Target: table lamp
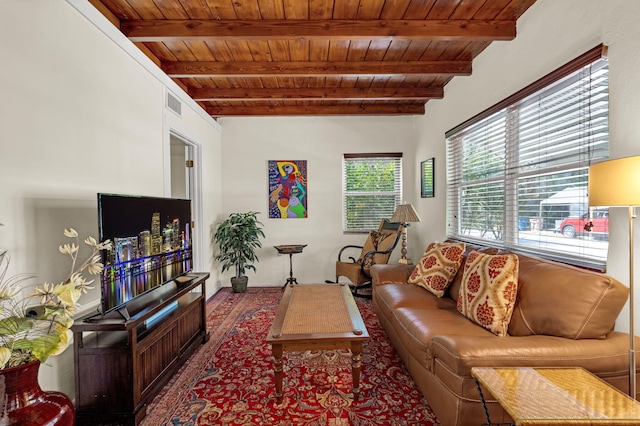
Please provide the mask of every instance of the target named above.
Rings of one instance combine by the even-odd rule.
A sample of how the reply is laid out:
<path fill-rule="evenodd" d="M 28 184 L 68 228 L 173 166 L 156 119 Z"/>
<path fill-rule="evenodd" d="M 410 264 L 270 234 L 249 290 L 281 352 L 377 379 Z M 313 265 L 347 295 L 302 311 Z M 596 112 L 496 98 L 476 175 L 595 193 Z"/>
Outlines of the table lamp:
<path fill-rule="evenodd" d="M 411 204 L 398 204 L 391 220 L 393 222 L 397 222 L 402 223 L 403 228 L 402 233 L 402 239 L 401 258 L 397 261 L 400 263 L 407 264 L 411 261 L 406 257 L 407 253 L 407 229 L 410 222 L 420 222 L 420 218 Z"/>
<path fill-rule="evenodd" d="M 630 338 L 629 349 L 629 395 L 635 399 L 636 395 L 636 372 L 634 326 L 634 232 L 635 206 L 640 206 L 640 156 L 629 157 L 606 161 L 592 165 L 589 169 L 588 183 L 589 201 L 589 206 L 628 207 L 629 247 L 629 293 L 630 297 L 629 308 L 629 334 Z"/>

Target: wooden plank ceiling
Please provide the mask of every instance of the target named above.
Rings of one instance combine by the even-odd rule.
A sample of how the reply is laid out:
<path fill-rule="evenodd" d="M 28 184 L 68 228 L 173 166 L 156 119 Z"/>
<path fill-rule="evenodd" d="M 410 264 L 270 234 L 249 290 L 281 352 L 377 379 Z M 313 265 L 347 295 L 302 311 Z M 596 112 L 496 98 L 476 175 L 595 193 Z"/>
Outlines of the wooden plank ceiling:
<path fill-rule="evenodd" d="M 426 101 L 443 98 L 444 87 L 453 77 L 471 75 L 472 60 L 494 40 L 512 40 L 516 35 L 516 21 L 536 0 L 88 0 L 213 117 L 230 116 L 285 115 L 379 115 L 424 114 Z"/>

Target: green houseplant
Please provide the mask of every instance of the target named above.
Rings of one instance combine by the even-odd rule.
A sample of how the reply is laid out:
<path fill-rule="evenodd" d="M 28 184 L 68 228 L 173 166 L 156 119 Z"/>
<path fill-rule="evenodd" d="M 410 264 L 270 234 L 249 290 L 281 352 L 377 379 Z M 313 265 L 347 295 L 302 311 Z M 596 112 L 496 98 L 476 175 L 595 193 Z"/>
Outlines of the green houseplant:
<path fill-rule="evenodd" d="M 227 219 L 219 223 L 213 235 L 213 243 L 218 246 L 219 252 L 214 259 L 222 264 L 222 273 L 235 266 L 235 276 L 231 278 L 232 287 L 234 292 L 245 292 L 248 281 L 248 277 L 244 275 L 246 269 L 256 270 L 254 263 L 259 261 L 255 250 L 262 247 L 260 239 L 266 237 L 262 229 L 263 224 L 257 219 L 258 212 L 251 212 L 242 213 L 231 213 Z"/>

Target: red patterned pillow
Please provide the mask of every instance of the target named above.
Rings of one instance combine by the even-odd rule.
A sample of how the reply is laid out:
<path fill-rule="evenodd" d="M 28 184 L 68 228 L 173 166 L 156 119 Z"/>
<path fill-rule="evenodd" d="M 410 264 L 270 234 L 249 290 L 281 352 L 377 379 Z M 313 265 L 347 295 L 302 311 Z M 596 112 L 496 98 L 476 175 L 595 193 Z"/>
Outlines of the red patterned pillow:
<path fill-rule="evenodd" d="M 498 336 L 506 336 L 509 323 L 513 312 L 517 291 L 519 258 L 514 254 L 488 255 L 473 250 L 468 256 L 464 267 L 462 285 L 457 303 L 457 310 L 470 319 Z"/>
<path fill-rule="evenodd" d="M 451 283 L 457 272 L 462 262 L 465 249 L 465 243 L 440 243 L 436 242 L 430 244 L 419 262 L 408 279 L 408 282 L 423 287 L 438 297 L 442 297 Z"/>

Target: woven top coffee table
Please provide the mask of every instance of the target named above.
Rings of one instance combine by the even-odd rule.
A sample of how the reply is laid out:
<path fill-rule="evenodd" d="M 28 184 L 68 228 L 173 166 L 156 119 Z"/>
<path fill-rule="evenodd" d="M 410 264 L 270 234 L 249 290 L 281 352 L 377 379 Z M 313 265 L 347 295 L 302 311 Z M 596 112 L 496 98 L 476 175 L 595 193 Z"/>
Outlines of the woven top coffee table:
<path fill-rule="evenodd" d="M 472 374 L 497 400 L 518 425 L 640 425 L 640 403 L 582 368 L 481 368 L 473 367 Z M 479 386 L 480 395 L 484 403 L 484 397 Z"/>
<path fill-rule="evenodd" d="M 343 284 L 308 284 L 287 287 L 281 300 L 276 316 L 267 336 L 266 342 L 271 344 L 274 361 L 276 400 L 278 404 L 282 403 L 283 395 L 282 389 L 283 369 L 282 359 L 283 351 L 351 349 L 352 355 L 353 396 L 356 400 L 359 395 L 359 384 L 361 365 L 361 355 L 363 342 L 370 337 L 348 286 Z"/>

